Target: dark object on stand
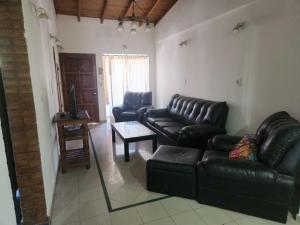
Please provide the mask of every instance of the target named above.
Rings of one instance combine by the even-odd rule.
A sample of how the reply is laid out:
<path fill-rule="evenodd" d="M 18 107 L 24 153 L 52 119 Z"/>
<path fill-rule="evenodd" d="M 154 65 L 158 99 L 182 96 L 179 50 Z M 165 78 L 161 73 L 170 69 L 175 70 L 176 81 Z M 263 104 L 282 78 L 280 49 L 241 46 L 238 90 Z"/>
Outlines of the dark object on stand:
<path fill-rule="evenodd" d="M 75 88 L 73 84 L 70 89 L 69 96 L 70 94 L 70 114 L 72 119 L 76 119 L 78 118 L 77 115 L 77 105 L 76 101 Z"/>

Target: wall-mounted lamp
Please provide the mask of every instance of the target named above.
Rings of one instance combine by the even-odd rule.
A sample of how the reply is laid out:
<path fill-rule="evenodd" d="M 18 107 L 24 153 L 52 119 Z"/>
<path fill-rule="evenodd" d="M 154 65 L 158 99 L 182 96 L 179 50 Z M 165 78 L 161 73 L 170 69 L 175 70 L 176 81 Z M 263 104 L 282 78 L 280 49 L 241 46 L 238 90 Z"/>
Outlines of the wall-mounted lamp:
<path fill-rule="evenodd" d="M 46 9 L 42 7 L 37 5 L 35 1 L 32 1 L 32 7 L 34 12 L 36 16 L 40 19 L 48 20 L 49 18 L 48 14 Z"/>
<path fill-rule="evenodd" d="M 245 28 L 246 25 L 245 22 L 239 22 L 239 24 L 238 22 L 234 28 L 233 27 L 233 31 L 236 35 L 238 33 Z"/>
<path fill-rule="evenodd" d="M 51 34 L 50 33 L 50 38 L 52 41 L 53 39 L 58 49 L 59 50 L 63 50 L 64 49 L 60 41 L 55 35 Z"/>
<path fill-rule="evenodd" d="M 188 40 L 183 40 L 185 41 L 181 41 L 179 44 L 180 47 L 184 47 L 188 45 Z"/>

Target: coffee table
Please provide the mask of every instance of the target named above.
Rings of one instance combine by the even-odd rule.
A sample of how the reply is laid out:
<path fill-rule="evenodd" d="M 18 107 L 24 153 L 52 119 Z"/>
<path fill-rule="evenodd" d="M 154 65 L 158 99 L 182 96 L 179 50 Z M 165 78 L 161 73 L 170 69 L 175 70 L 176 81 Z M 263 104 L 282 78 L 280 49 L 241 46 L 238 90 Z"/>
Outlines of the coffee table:
<path fill-rule="evenodd" d="M 129 143 L 148 140 L 152 140 L 152 143 L 153 153 L 156 151 L 157 147 L 157 135 L 151 130 L 139 122 L 137 121 L 131 121 L 127 122 L 121 122 L 113 123 L 111 124 L 112 132 L 112 141 L 114 144 L 115 140 L 115 133 L 117 133 L 124 143 L 124 149 L 125 161 L 128 162 L 129 160 Z"/>

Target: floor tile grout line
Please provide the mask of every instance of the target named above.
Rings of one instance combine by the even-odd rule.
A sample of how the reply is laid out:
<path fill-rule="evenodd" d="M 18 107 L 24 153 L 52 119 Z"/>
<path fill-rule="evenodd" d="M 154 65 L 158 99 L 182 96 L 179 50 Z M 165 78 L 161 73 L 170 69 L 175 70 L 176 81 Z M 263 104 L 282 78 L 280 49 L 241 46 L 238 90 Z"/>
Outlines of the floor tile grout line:
<path fill-rule="evenodd" d="M 90 130 L 89 128 L 89 136 L 92 144 L 92 148 L 94 155 L 97 168 L 103 190 L 108 209 L 109 212 L 113 212 L 118 211 L 145 204 L 157 201 L 164 199 L 170 198 L 173 196 L 166 196 L 149 200 L 142 202 L 121 207 L 114 209 L 112 208 L 108 193 L 106 187 L 105 182 L 100 165 L 99 163 L 97 154 L 95 148 Z"/>
<path fill-rule="evenodd" d="M 94 144 L 90 130 L 89 128 L 89 136 L 92 144 L 92 148 L 94 155 L 97 168 L 101 183 L 105 198 L 109 213 L 110 211 L 111 213 L 112 209 L 111 204 L 109 198 L 108 193 L 106 188 L 104 179 L 97 156 Z"/>

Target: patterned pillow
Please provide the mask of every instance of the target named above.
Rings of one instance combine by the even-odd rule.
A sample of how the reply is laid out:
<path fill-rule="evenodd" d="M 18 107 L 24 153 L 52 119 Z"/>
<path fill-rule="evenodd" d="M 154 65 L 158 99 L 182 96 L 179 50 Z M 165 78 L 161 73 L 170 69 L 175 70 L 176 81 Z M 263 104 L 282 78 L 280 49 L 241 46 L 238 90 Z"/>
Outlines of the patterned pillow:
<path fill-rule="evenodd" d="M 256 137 L 252 135 L 247 135 L 243 137 L 239 143 L 235 145 L 235 146 L 229 153 L 229 159 L 233 160 L 242 159 L 256 161 L 257 159 L 256 153 L 257 151 L 257 144 Z"/>

